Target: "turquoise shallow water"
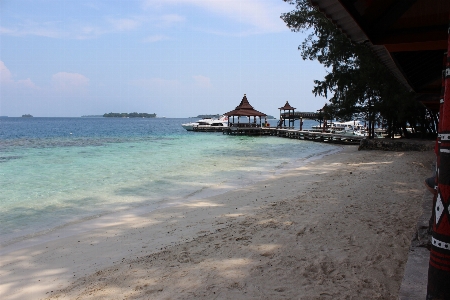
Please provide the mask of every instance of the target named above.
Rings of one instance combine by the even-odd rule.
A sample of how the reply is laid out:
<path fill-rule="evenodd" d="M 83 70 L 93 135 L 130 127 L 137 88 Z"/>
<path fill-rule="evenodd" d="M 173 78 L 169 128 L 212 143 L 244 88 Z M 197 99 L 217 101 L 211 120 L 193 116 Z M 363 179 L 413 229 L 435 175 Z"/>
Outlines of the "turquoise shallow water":
<path fill-rule="evenodd" d="M 48 232 L 67 224 L 74 224 L 106 214 L 138 207 L 149 207 L 169 201 L 184 201 L 223 192 L 264 178 L 300 164 L 309 158 L 336 150 L 335 146 L 310 142 L 270 137 L 241 137 L 227 136 L 220 133 L 195 133 L 185 131 L 180 125 L 190 119 L 34 118 L 0 118 L 0 219 L 2 225 L 0 229 L 0 244 L 6 245 Z"/>

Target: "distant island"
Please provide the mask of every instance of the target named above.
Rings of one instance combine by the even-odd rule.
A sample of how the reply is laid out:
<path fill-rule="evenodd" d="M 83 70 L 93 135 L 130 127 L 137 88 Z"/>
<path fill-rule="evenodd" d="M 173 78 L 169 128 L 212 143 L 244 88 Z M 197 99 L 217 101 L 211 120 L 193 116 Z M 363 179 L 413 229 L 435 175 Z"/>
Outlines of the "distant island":
<path fill-rule="evenodd" d="M 23 115 L 21 116 L 23 117 L 34 117 L 30 114 L 25 114 Z"/>
<path fill-rule="evenodd" d="M 199 115 L 196 117 L 190 117 L 193 118 L 199 118 L 203 119 L 212 118 L 218 118 L 216 119 L 220 118 L 220 115 L 218 114 L 206 114 L 204 115 Z"/>
<path fill-rule="evenodd" d="M 151 114 L 145 113 L 140 113 L 135 112 L 131 113 L 106 113 L 102 116 L 105 117 L 124 118 L 155 118 L 156 116 L 156 114 L 155 113 Z"/>

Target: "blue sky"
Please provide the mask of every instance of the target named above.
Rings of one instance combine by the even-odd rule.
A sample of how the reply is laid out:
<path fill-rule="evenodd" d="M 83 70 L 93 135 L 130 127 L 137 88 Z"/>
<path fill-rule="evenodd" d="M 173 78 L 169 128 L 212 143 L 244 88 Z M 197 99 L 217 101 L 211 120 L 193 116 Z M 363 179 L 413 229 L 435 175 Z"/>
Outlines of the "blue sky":
<path fill-rule="evenodd" d="M 281 14 L 295 8 L 279 0 L 61 0 L 0 0 L 0 114 L 13 117 L 28 113 L 38 117 L 75 117 L 113 112 L 138 112 L 155 113 L 160 117 L 188 117 L 200 114 L 220 114 L 235 109 L 245 93 L 250 103 L 259 111 L 277 116 L 278 110 L 287 101 L 299 111 L 315 111 L 323 106 L 328 100 L 312 95 L 313 80 L 324 78 L 325 69 L 318 62 L 303 61 L 297 48 L 304 38 L 304 34 L 291 32 L 280 18 Z"/>

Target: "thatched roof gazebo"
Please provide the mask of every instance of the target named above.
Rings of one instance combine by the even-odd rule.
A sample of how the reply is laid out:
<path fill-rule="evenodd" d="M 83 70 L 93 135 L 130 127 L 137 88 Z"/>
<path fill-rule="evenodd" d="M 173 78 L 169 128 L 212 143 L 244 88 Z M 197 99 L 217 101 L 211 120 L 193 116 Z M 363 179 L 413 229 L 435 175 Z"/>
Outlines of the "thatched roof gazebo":
<path fill-rule="evenodd" d="M 286 104 L 282 107 L 279 108 L 280 112 L 280 120 L 278 124 L 279 127 L 286 127 L 286 120 L 288 120 L 288 127 L 294 127 L 295 116 L 294 114 L 295 108 L 290 105 L 288 101 L 286 101 Z"/>
<path fill-rule="evenodd" d="M 267 115 L 254 109 L 250 104 L 247 99 L 246 94 L 245 93 L 239 105 L 233 110 L 224 114 L 224 115 L 228 117 L 228 126 L 239 127 L 261 127 L 262 117 L 266 117 Z M 248 117 L 248 123 L 240 123 L 240 117 Z M 256 118 L 259 117 L 259 126 L 258 126 Z M 252 121 L 251 117 L 253 117 L 253 124 Z M 235 117 L 237 117 L 237 123 L 235 118 Z"/>

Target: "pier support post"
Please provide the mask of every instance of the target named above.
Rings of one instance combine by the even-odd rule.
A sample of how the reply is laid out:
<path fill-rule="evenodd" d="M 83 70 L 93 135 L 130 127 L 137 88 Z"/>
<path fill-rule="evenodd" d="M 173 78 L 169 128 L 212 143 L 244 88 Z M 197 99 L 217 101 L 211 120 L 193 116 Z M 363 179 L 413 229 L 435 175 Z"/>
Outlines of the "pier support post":
<path fill-rule="evenodd" d="M 449 27 L 447 58 L 444 76 L 444 96 L 441 100 L 441 107 L 439 119 L 439 132 L 436 146 L 437 162 L 437 192 L 433 200 L 433 215 L 432 238 L 432 243 L 430 251 L 430 257 L 428 275 L 427 296 L 426 300 L 450 299 L 450 214 L 449 210 L 450 194 L 450 22 Z"/>

